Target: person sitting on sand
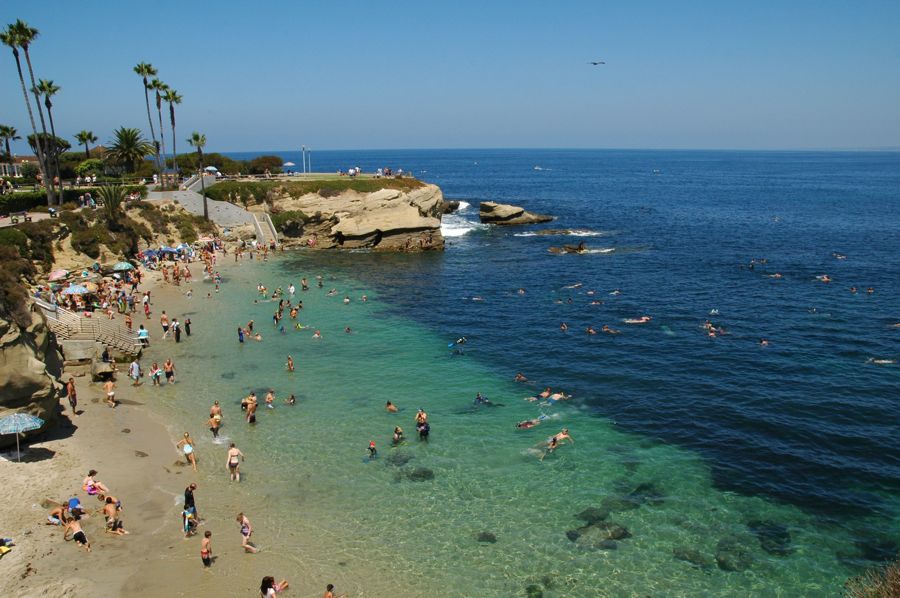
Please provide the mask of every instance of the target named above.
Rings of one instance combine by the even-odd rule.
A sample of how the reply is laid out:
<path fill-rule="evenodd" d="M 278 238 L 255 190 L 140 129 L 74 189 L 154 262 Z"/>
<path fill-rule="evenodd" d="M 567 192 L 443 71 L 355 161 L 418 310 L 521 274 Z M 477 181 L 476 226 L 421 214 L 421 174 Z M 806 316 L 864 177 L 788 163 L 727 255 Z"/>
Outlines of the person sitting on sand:
<path fill-rule="evenodd" d="M 396 413 L 400 410 L 389 400 L 388 400 L 385 407 L 388 412 L 392 413 Z"/>
<path fill-rule="evenodd" d="M 101 493 L 108 493 L 109 489 L 102 483 L 94 479 L 98 472 L 92 469 L 88 473 L 88 474 L 83 481 L 82 489 L 92 496 Z"/>
<path fill-rule="evenodd" d="M 66 514 L 67 509 L 65 505 L 57 505 L 48 513 L 46 525 L 66 525 L 68 521 Z"/>
<path fill-rule="evenodd" d="M 279 583 L 275 583 L 275 578 L 271 576 L 267 576 L 262 579 L 260 588 L 261 598 L 273 598 L 285 590 L 288 589 L 289 585 L 287 581 L 283 580 Z"/>

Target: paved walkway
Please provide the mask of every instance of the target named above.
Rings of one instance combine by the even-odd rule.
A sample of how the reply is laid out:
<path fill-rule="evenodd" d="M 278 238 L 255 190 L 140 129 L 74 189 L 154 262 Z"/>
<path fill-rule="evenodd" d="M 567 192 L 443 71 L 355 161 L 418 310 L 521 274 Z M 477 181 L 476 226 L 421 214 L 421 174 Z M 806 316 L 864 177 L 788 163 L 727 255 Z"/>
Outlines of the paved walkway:
<path fill-rule="evenodd" d="M 245 224 L 252 224 L 253 220 L 251 214 L 242 208 L 229 202 L 212 200 L 208 198 L 207 202 L 210 219 L 219 226 L 230 227 Z M 175 200 L 188 211 L 197 215 L 203 216 L 203 199 L 201 194 L 191 191 L 169 191 L 165 192 L 149 192 L 147 201 Z"/>

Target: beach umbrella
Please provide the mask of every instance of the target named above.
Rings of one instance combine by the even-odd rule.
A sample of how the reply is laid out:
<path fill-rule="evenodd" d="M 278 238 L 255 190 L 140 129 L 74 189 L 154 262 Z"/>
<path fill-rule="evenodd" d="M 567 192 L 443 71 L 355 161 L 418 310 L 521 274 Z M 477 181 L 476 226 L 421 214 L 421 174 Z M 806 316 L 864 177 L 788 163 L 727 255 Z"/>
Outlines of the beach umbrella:
<path fill-rule="evenodd" d="M 25 413 L 17 412 L 0 419 L 0 434 L 4 435 L 11 434 L 16 434 L 17 454 L 17 460 L 20 460 L 19 439 L 19 434 L 23 432 L 39 429 L 44 424 L 44 420 L 38 417 Z"/>
<path fill-rule="evenodd" d="M 212 166 L 208 166 L 203 170 L 210 172 L 218 172 L 218 170 L 216 167 Z"/>
<path fill-rule="evenodd" d="M 62 279 L 68 276 L 69 272 L 63 269 L 61 269 L 52 272 L 48 277 L 48 281 L 54 281 Z"/>
<path fill-rule="evenodd" d="M 68 287 L 62 291 L 62 294 L 69 295 L 79 295 L 84 294 L 89 292 L 85 286 L 81 285 L 77 285 L 73 284 Z"/>
<path fill-rule="evenodd" d="M 116 263 L 113 267 L 113 271 L 122 271 L 131 270 L 135 267 L 131 263 L 123 261 Z"/>
<path fill-rule="evenodd" d="M 179 252 L 175 249 L 170 247 L 164 247 L 159 250 L 159 253 L 176 254 Z"/>
<path fill-rule="evenodd" d="M 286 162 L 281 166 L 286 167 L 291 167 L 296 166 L 296 164 L 292 162 Z"/>

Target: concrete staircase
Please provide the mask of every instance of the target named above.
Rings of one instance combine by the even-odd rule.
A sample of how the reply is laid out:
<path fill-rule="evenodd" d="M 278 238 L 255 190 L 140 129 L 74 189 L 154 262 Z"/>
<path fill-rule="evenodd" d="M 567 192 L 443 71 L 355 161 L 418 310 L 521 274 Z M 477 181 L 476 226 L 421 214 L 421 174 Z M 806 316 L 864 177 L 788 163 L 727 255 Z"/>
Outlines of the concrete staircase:
<path fill-rule="evenodd" d="M 98 314 L 97 317 L 87 318 L 61 307 L 39 300 L 35 300 L 35 305 L 43 312 L 49 327 L 59 339 L 68 340 L 90 340 L 120 351 L 128 355 L 136 356 L 141 353 L 142 346 L 136 335 L 125 328 Z"/>
<path fill-rule="evenodd" d="M 273 242 L 278 243 L 278 234 L 276 230 L 269 214 L 264 212 L 251 212 L 253 219 L 253 223 L 257 238 L 258 245 L 269 245 Z"/>

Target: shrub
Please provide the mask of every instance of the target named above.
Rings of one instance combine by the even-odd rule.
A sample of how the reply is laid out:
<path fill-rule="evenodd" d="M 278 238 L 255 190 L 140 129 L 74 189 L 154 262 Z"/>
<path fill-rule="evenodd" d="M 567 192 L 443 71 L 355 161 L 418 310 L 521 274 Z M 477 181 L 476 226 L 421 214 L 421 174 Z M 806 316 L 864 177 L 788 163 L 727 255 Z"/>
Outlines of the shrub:
<path fill-rule="evenodd" d="M 27 257 L 28 253 L 27 242 L 28 242 L 28 238 L 26 234 L 14 227 L 7 227 L 5 228 L 0 228 L 0 246 L 10 247 L 15 248 L 21 257 Z"/>
<path fill-rule="evenodd" d="M 270 214 L 273 224 L 278 232 L 282 232 L 290 236 L 298 236 L 302 230 L 302 225 L 306 223 L 309 219 L 307 215 L 301 211 L 279 211 Z"/>
<path fill-rule="evenodd" d="M 26 290 L 22 283 L 22 278 L 29 278 L 34 275 L 35 269 L 31 262 L 21 257 L 17 249 L 6 245 L 0 244 L 0 292 L 0 311 L 10 314 L 12 320 L 24 328 L 30 323 L 31 318 L 26 306 Z"/>

